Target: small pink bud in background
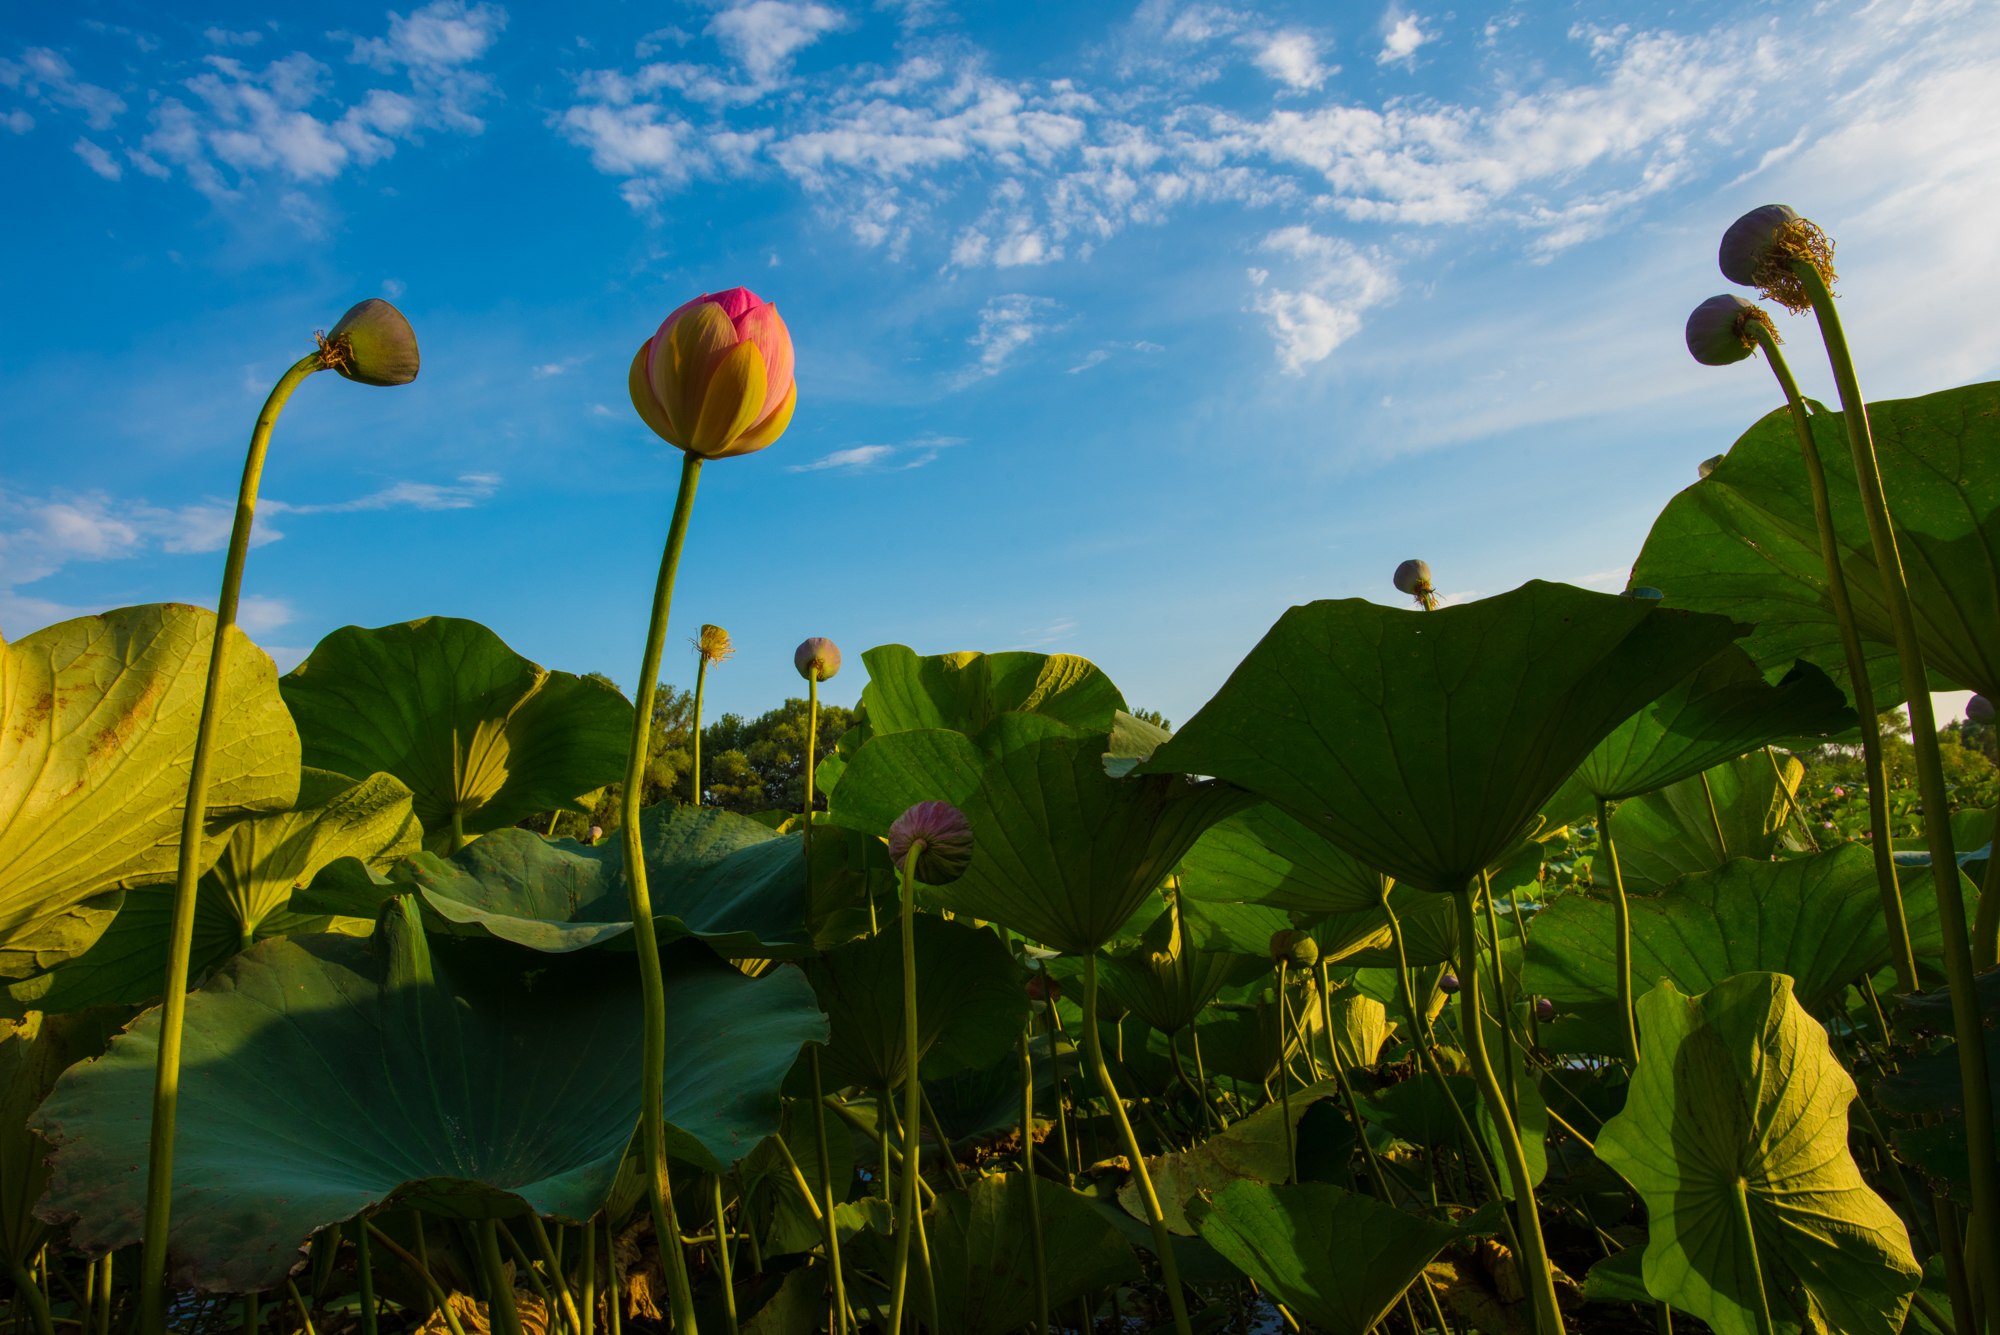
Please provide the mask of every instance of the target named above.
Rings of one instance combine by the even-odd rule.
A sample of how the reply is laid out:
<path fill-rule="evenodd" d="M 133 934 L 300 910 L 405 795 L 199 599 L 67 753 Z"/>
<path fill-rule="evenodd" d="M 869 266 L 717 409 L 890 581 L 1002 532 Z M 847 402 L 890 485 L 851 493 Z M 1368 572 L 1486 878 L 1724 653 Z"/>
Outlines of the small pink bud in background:
<path fill-rule="evenodd" d="M 759 450 L 775 441 L 788 426 L 796 403 L 792 338 L 774 306 L 741 287 L 697 297 L 674 311 L 636 354 L 628 375 L 630 396 L 639 415 L 656 434 L 684 451 L 706 458 L 730 457 Z"/>
<path fill-rule="evenodd" d="M 1846 795 L 1844 788 L 1837 786 L 1832 789 L 1832 796 L 1836 798 L 1840 798 Z"/>
<path fill-rule="evenodd" d="M 1546 997 L 1536 998 L 1534 1005 L 1535 1014 L 1539 1022 L 1546 1022 L 1552 1020 L 1555 1013 L 1555 1008 L 1552 1001 Z"/>
<path fill-rule="evenodd" d="M 967 818 L 956 808 L 942 801 L 927 801 L 912 806 L 892 824 L 888 838 L 888 853 L 899 869 L 913 848 L 917 850 L 915 877 L 927 885 L 940 886 L 956 881 L 965 872 L 973 854 L 973 834 Z"/>
<path fill-rule="evenodd" d="M 835 676 L 841 668 L 842 658 L 837 645 L 823 637 L 812 637 L 801 643 L 794 652 L 795 667 L 801 677 L 810 681 L 824 682 Z"/>

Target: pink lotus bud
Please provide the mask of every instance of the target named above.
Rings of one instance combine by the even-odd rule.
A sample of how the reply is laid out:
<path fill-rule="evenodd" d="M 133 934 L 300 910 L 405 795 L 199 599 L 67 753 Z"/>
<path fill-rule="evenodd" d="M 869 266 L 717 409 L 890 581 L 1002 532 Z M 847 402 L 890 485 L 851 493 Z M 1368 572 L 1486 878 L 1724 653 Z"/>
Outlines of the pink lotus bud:
<path fill-rule="evenodd" d="M 1546 997 L 1536 998 L 1534 1005 L 1535 1014 L 1538 1021 L 1547 1022 L 1554 1018 L 1555 1008 L 1552 1001 Z"/>
<path fill-rule="evenodd" d="M 801 677 L 807 680 L 823 682 L 829 680 L 839 672 L 842 662 L 840 650 L 832 641 L 823 637 L 812 637 L 801 643 L 794 652 L 795 667 Z"/>
<path fill-rule="evenodd" d="M 788 426 L 796 402 L 793 343 L 775 307 L 741 287 L 717 294 L 704 294 L 674 311 L 636 354 L 629 375 L 629 391 L 638 414 L 657 435 L 683 450 L 710 459 L 746 454 L 772 444 Z"/>
<path fill-rule="evenodd" d="M 917 849 L 915 877 L 927 885 L 942 886 L 957 880 L 969 866 L 973 851 L 973 834 L 967 818 L 956 808 L 943 801 L 928 801 L 911 806 L 891 826 L 888 838 L 888 852 L 895 864 L 900 868 L 912 849 Z"/>
<path fill-rule="evenodd" d="M 1458 993 L 1460 989 L 1460 983 L 1456 973 L 1446 972 L 1439 980 L 1439 990 L 1448 995 L 1452 995 Z"/>

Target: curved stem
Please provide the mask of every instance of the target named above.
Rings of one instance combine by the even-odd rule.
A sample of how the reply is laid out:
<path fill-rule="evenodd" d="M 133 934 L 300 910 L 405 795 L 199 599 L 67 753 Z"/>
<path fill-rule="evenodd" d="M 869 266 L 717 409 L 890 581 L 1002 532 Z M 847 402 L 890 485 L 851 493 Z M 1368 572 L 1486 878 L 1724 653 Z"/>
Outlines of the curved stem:
<path fill-rule="evenodd" d="M 245 460 L 217 608 L 201 713 L 191 762 L 180 837 L 167 968 L 163 986 L 142 1235 L 143 1239 L 138 1298 L 140 1335 L 164 1335 L 165 1321 L 164 1289 L 171 1210 L 174 1139 L 187 982 L 192 950 L 197 887 L 202 870 L 202 833 L 206 821 L 211 749 L 216 722 L 227 705 L 223 697 L 245 561 L 252 531 L 259 484 L 273 426 L 295 387 L 325 365 L 316 351 L 293 364 L 276 383 L 257 418 Z"/>
<path fill-rule="evenodd" d="M 711 1174 L 711 1196 L 718 1277 L 722 1291 L 726 1329 L 730 1335 L 737 1335 L 738 1328 L 730 1240 L 726 1223 L 721 1174 Z"/>
<path fill-rule="evenodd" d="M 693 805 L 700 806 L 703 802 L 701 753 L 702 740 L 701 736 L 705 682 L 708 660 L 706 653 L 698 655 L 697 678 L 694 701 L 691 740 L 691 799 Z"/>
<path fill-rule="evenodd" d="M 1327 1034 L 1330 1060 L 1358 1141 L 1361 1145 L 1373 1192 L 1384 1204 L 1393 1204 L 1374 1151 L 1367 1138 L 1366 1124 L 1358 1112 L 1358 1104 L 1343 1065 L 1334 1032 L 1331 1013 L 1329 982 L 1326 963 L 1321 962 L 1316 965 L 1323 1024 Z"/>
<path fill-rule="evenodd" d="M 1562 1335 L 1564 1328 L 1523 1149 L 1515 1125 L 1512 1110 L 1507 1104 L 1488 1055 L 1480 1015 L 1477 962 L 1478 938 L 1470 888 L 1456 892 L 1463 961 L 1460 1000 L 1470 1018 L 1464 1037 L 1477 1080 L 1516 1191 L 1516 1233 L 1520 1241 L 1524 1282 L 1529 1286 L 1541 1335 Z"/>
<path fill-rule="evenodd" d="M 1598 840 L 1614 896 L 1615 925 L 1614 929 L 1615 971 L 1618 1002 L 1626 1038 L 1627 1060 L 1636 1068 L 1640 1053 L 1635 1014 L 1635 1003 L 1632 976 L 1630 907 L 1624 887 L 1611 828 L 1609 802 L 1600 796 L 1596 801 Z"/>
<path fill-rule="evenodd" d="M 1039 1212 L 1037 1176 L 1033 1163 L 1033 1079 L 1027 1027 L 1025 1024 L 1019 1039 L 1022 1085 L 1021 1126 L 1021 1169 L 1024 1174 L 1030 1223 L 1036 1299 L 1036 1335 L 1048 1335 L 1048 1285 L 1042 1224 Z"/>
<path fill-rule="evenodd" d="M 1813 498 L 1816 524 L 1829 597 L 1839 623 L 1843 654 L 1852 684 L 1851 691 L 1862 734 L 1864 772 L 1873 831 L 1886 832 L 1890 830 L 1880 733 L 1866 661 L 1849 594 L 1832 515 L 1830 495 L 1809 409 L 1772 332 L 1757 321 L 1746 321 L 1746 331 L 1756 338 L 1785 396 Z M 1894 868 L 1892 841 L 1884 834 L 1871 840 L 1877 883 L 1901 992 L 1914 993 L 1919 987 L 1907 918 Z"/>
<path fill-rule="evenodd" d="M 1290 1113 L 1289 1090 L 1291 1079 L 1287 1050 L 1293 1034 L 1293 1027 L 1290 1022 L 1287 982 L 1287 960 L 1281 959 L 1277 962 L 1278 982 L 1279 1035 L 1278 1046 L 1281 1114 L 1284 1121 L 1287 1162 L 1286 1183 L 1295 1182 L 1297 1177 L 1296 1145 Z"/>
<path fill-rule="evenodd" d="M 1994 1112 L 1970 943 L 1950 830 L 1948 793 L 1943 775 L 1928 680 L 1896 538 L 1888 510 L 1865 406 L 1832 296 L 1816 267 L 1800 260 L 1793 265 L 1810 294 L 1837 383 L 1856 476 L 1884 594 L 1891 617 L 1908 712 L 1953 1011 L 1962 1082 L 1976 1234 L 1979 1240 L 1978 1285 L 1988 1294 L 2000 1295 L 2000 1164 L 1996 1163 Z M 1887 842 L 1891 833 L 1885 828 L 1876 830 L 1876 841 Z"/>
<path fill-rule="evenodd" d="M 1708 775 L 1704 769 L 1699 775 L 1717 844 L 1719 856 L 1723 864 L 1730 860 L 1726 838 L 1720 823 L 1719 814 Z"/>
<path fill-rule="evenodd" d="M 920 1087 L 918 1080 L 919 1047 L 914 930 L 914 869 L 923 845 L 914 842 L 903 859 L 901 882 L 903 1050 L 906 1115 L 902 1123 L 908 1130 L 904 1145 L 900 1200 L 896 1213 L 895 1226 L 896 1245 L 892 1286 L 892 1311 L 888 1332 L 893 1335 L 902 1330 L 911 1243 L 916 1231 L 916 1214 L 920 1206 L 916 1187 L 920 1164 L 916 1132 L 921 1120 Z M 886 1106 L 878 1113 L 885 1126 L 889 1111 Z"/>
<path fill-rule="evenodd" d="M 1097 1081 L 1115 1117 L 1130 1164 L 1133 1177 L 1139 1185 L 1177 1335 L 1192 1335 L 1175 1256 L 1155 1188 L 1125 1109 L 1103 1057 L 1101 1038 L 1095 1021 L 1099 971 L 1095 950 L 1086 957 L 1085 1037 L 1087 1053 Z"/>
<path fill-rule="evenodd" d="M 633 724 L 620 803 L 621 838 L 636 951 L 639 959 L 644 1009 L 641 1082 L 642 1095 L 640 1132 L 648 1196 L 677 1335 L 697 1335 L 697 1323 L 665 1157 L 663 1107 L 667 1022 L 659 949 L 651 908 L 640 825 L 642 789 L 651 736 L 651 717 L 676 575 L 698 481 L 702 457 L 686 453 L 678 493 L 658 575 L 642 665 L 635 692 Z"/>
<path fill-rule="evenodd" d="M 847 1306 L 835 1214 L 836 1205 L 825 1122 L 825 1109 L 818 1054 L 819 1044 L 807 1044 L 812 1082 L 815 1146 L 824 1202 L 823 1222 L 835 1304 L 834 1335 L 845 1335 L 847 1327 Z"/>
<path fill-rule="evenodd" d="M 495 1218 L 473 1221 L 471 1229 L 485 1276 L 488 1295 L 488 1316 L 493 1335 L 523 1335 L 518 1311 L 514 1302 L 512 1285 L 507 1276 L 499 1242 L 499 1223 Z M 663 1257 L 669 1246 L 663 1241 L 661 1249 Z"/>
<path fill-rule="evenodd" d="M 1753 1312 L 1757 1319 L 1759 1335 L 1772 1335 L 1774 1328 L 1769 1308 L 1768 1293 L 1757 1246 L 1752 1218 L 1748 1208 L 1747 1183 L 1739 1176 L 1733 1184 L 1733 1199 L 1737 1223 L 1741 1232 L 1743 1245 L 1756 1281 L 1757 1307 Z"/>
<path fill-rule="evenodd" d="M 546 1228 L 540 1216 L 531 1212 L 528 1216 L 529 1229 L 538 1252 L 549 1273 L 549 1288 L 554 1301 L 550 1304 L 551 1328 L 555 1325 L 558 1304 L 572 1331 L 582 1332 L 583 1322 L 564 1275 L 562 1266 Z M 718 1237 L 722 1236 L 723 1231 L 718 1221 Z M 724 1275 L 728 1275 L 725 1261 Z"/>
<path fill-rule="evenodd" d="M 288 1276 L 285 1281 L 286 1290 L 301 1321 L 303 1335 L 315 1335 L 315 1328 L 307 1305 L 294 1281 Z"/>
<path fill-rule="evenodd" d="M 31 1315 L 37 1335 L 53 1335 L 54 1328 L 46 1297 L 27 1266 L 17 1261 L 12 1264 L 10 1271 L 16 1292 L 15 1297 L 17 1304 L 25 1305 Z M 14 1328 L 19 1329 L 18 1319 Z"/>

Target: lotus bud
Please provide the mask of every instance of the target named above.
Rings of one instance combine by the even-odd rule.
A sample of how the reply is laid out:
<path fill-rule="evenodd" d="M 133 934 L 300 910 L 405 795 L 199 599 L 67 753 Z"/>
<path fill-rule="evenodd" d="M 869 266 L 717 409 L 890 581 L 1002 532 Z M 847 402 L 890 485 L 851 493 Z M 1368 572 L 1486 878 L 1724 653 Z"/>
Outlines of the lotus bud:
<path fill-rule="evenodd" d="M 1701 462 L 1698 466 L 1698 477 L 1705 480 L 1725 461 L 1726 455 L 1718 454 Z"/>
<path fill-rule="evenodd" d="M 1437 602 L 1431 581 L 1431 572 L 1426 562 L 1419 559 L 1410 559 L 1402 562 L 1396 569 L 1393 576 L 1393 583 L 1397 590 L 1411 596 L 1416 603 L 1428 610 L 1435 610 Z"/>
<path fill-rule="evenodd" d="M 891 826 L 888 838 L 889 856 L 900 868 L 913 847 L 917 850 L 915 877 L 927 885 L 940 886 L 957 881 L 964 873 L 973 855 L 973 834 L 967 818 L 956 808 L 942 801 L 926 801 L 910 807 Z"/>
<path fill-rule="evenodd" d="M 590 842 L 594 845 L 603 835 L 603 830 L 601 826 L 596 825 L 592 825 L 588 831 Z"/>
<path fill-rule="evenodd" d="M 1448 995 L 1454 995 L 1460 991 L 1460 982 L 1455 973 L 1447 972 L 1441 976 L 1438 986 L 1440 991 Z"/>
<path fill-rule="evenodd" d="M 1995 716 L 1995 708 L 1992 702 L 1983 695 L 1975 694 L 1968 703 L 1965 714 L 1969 720 L 1980 723 L 1991 723 Z"/>
<path fill-rule="evenodd" d="M 1307 933 L 1298 929 L 1285 929 L 1271 934 L 1268 945 L 1269 953 L 1274 963 L 1288 963 L 1293 966 L 1304 968 L 1313 966 L 1318 961 L 1319 951 L 1316 941 Z"/>
<path fill-rule="evenodd" d="M 830 640 L 823 637 L 812 637 L 801 643 L 794 652 L 795 667 L 801 677 L 810 681 L 824 682 L 835 676 L 840 669 L 842 660 L 838 647 Z"/>
<path fill-rule="evenodd" d="M 690 639 L 703 663 L 711 666 L 734 656 L 735 652 L 729 634 L 724 628 L 711 624 L 702 624 L 698 636 Z"/>
<path fill-rule="evenodd" d="M 796 403 L 792 337 L 774 307 L 743 287 L 695 298 L 672 312 L 634 357 L 628 376 L 630 397 L 642 420 L 660 437 L 684 451 L 706 458 L 734 457 L 761 449 L 775 441 L 788 426 Z"/>
<path fill-rule="evenodd" d="M 1027 994 L 1032 1002 L 1042 1003 L 1052 1000 L 1059 1000 L 1063 989 L 1059 979 L 1039 974 L 1030 977 L 1025 986 Z"/>
<path fill-rule="evenodd" d="M 1534 1012 L 1538 1021 L 1547 1022 L 1553 1019 L 1555 1012 L 1554 1003 L 1547 997 L 1537 997 L 1534 1003 Z"/>
<path fill-rule="evenodd" d="M 1785 205 L 1765 205 L 1742 216 L 1726 232 L 1718 252 L 1721 272 L 1732 282 L 1761 289 L 1762 294 L 1797 314 L 1809 308 L 1811 299 L 1791 265 L 1795 261 L 1806 261 L 1816 269 L 1829 288 L 1837 278 L 1832 266 L 1834 245 L 1822 230 Z"/>
<path fill-rule="evenodd" d="M 392 303 L 372 297 L 351 307 L 328 333 L 317 335 L 323 363 L 345 378 L 364 384 L 387 387 L 408 384 L 418 376 L 420 358 L 416 338 L 408 321 Z"/>
<path fill-rule="evenodd" d="M 1685 331 L 1686 343 L 1695 360 L 1704 365 L 1718 366 L 1731 364 L 1750 357 L 1755 352 L 1756 344 L 1747 327 L 1752 322 L 1763 325 L 1776 340 L 1776 329 L 1767 313 L 1753 303 L 1735 294 L 1722 294 L 1702 301 L 1689 316 Z"/>
<path fill-rule="evenodd" d="M 1640 601 L 1659 601 L 1664 599 L 1664 592 L 1650 586 L 1634 586 L 1624 592 L 1622 596 Z"/>

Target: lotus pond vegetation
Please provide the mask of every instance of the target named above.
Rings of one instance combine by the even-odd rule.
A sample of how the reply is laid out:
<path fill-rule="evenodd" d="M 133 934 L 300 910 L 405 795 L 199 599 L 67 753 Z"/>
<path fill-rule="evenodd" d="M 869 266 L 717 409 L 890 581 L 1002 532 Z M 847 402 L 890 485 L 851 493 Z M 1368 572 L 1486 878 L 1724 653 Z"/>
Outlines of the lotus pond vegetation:
<path fill-rule="evenodd" d="M 279 381 L 254 426 L 216 610 L 148 604 L 57 624 L 0 646 L 0 1282 L 13 1335 L 624 1335 L 745 1335 L 1686 1332 L 1976 1335 L 2000 1327 L 2000 889 L 1993 707 L 2000 670 L 2000 384 L 1865 403 L 1835 303 L 1832 240 L 1787 207 L 1762 207 L 1724 234 L 1721 271 L 1794 322 L 1732 292 L 1696 306 L 1685 340 L 1702 364 L 1765 363 L 1776 405 L 1667 504 L 1620 595 L 1543 582 L 1448 606 L 1424 561 L 1381 553 L 1398 604 L 1332 599 L 1290 608 L 1178 731 L 1077 656 L 871 648 L 853 662 L 816 634 L 794 656 L 804 687 L 752 775 L 740 719 L 703 725 L 706 675 L 736 652 L 721 625 L 700 626 L 691 696 L 659 683 L 702 468 L 778 442 L 800 398 L 791 337 L 775 306 L 740 288 L 688 301 L 638 347 L 628 377 L 634 410 L 682 458 L 632 703 L 604 678 L 542 669 L 479 624 L 446 616 L 328 635 L 286 676 L 234 624 L 264 457 L 290 391 L 318 371 L 391 388 L 419 374 L 416 334 L 388 302 L 359 304 Z M 1805 400 L 1785 359 L 1818 345 L 1840 402 Z M 867 676 L 854 710 L 821 709 L 820 686 L 843 670 Z M 1930 692 L 1977 691 L 1966 721 L 1939 730 Z"/>

